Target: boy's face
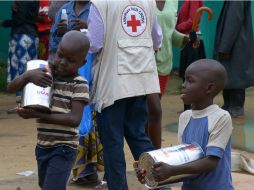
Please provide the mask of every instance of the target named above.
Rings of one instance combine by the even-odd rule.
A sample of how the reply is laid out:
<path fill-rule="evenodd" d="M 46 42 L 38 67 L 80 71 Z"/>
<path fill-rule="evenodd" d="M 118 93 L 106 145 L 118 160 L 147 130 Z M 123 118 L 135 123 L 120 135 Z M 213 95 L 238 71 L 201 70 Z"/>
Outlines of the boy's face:
<path fill-rule="evenodd" d="M 55 71 L 58 76 L 64 77 L 68 77 L 76 75 L 78 72 L 79 67 L 84 63 L 85 59 L 84 60 L 84 55 L 79 51 L 74 50 L 68 46 L 60 43 L 58 49 L 56 53 L 55 62 L 54 60 Z"/>
<path fill-rule="evenodd" d="M 201 77 L 200 70 L 198 70 L 193 67 L 188 67 L 185 73 L 185 80 L 182 86 L 183 88 L 181 96 L 182 101 L 183 99 L 184 104 L 191 105 L 192 105 L 192 109 L 199 109 L 203 107 L 206 103 L 208 99 L 207 92 L 206 94 L 207 84 L 204 78 Z"/>

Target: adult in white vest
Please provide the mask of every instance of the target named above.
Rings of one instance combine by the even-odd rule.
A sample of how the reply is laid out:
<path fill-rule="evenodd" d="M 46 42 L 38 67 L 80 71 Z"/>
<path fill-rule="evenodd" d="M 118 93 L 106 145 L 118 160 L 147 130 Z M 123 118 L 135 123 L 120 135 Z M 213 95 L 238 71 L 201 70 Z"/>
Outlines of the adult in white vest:
<path fill-rule="evenodd" d="M 93 87 L 91 91 L 91 103 L 94 104 L 97 111 L 97 119 L 100 137 L 103 145 L 106 178 L 109 190 L 128 190 L 126 178 L 126 165 L 124 155 L 124 136 L 128 144 L 135 160 L 139 159 L 140 154 L 153 149 L 152 143 L 146 134 L 144 128 L 147 121 L 147 106 L 146 95 L 160 92 L 157 70 L 154 54 L 154 50 L 158 49 L 161 45 L 162 35 L 161 30 L 156 18 L 156 5 L 155 1 L 139 0 L 140 1 L 128 0 L 117 1 L 105 0 L 92 0 L 88 22 L 88 36 L 90 40 L 90 52 L 98 52 L 97 58 L 93 66 Z"/>

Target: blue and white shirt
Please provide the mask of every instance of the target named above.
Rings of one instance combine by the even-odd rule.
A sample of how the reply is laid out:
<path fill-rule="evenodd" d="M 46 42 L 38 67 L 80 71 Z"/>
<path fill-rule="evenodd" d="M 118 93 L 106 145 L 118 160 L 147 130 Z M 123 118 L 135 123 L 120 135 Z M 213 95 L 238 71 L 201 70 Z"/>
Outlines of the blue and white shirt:
<path fill-rule="evenodd" d="M 232 124 L 232 120 L 228 112 L 222 109 L 217 105 L 212 105 L 202 110 L 190 110 L 183 112 L 180 116 L 179 120 L 178 139 L 180 143 L 196 143 L 200 145 L 204 152 L 206 156 L 216 156 L 220 159 L 216 168 L 210 172 L 201 174 L 193 179 L 188 179 L 183 182 L 182 190 L 235 190 L 232 184 L 231 169 L 231 142 Z"/>
<path fill-rule="evenodd" d="M 57 50 L 58 45 L 62 37 L 58 37 L 57 34 L 57 27 L 60 21 L 61 21 L 61 17 L 62 9 L 66 9 L 66 11 L 68 18 L 68 31 L 72 30 L 73 27 L 75 23 L 70 20 L 75 19 L 80 19 L 84 21 L 87 21 L 89 13 L 90 5 L 90 3 L 87 3 L 84 8 L 78 15 L 76 14 L 74 9 L 75 5 L 75 1 L 70 1 L 62 6 L 58 11 L 56 14 L 54 24 L 51 29 L 50 48 L 53 53 L 55 53 Z"/>

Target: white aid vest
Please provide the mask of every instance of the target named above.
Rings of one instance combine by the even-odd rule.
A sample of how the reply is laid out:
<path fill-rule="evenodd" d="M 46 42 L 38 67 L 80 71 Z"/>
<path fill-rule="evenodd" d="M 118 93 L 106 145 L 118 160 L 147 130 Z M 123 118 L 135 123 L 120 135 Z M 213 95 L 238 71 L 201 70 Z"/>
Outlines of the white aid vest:
<path fill-rule="evenodd" d="M 160 91 L 159 83 L 152 41 L 151 33 L 156 11 L 156 6 L 155 1 L 147 0 L 138 1 L 124 0 L 118 1 L 96 0 L 92 0 L 92 2 L 96 7 L 100 13 L 104 24 L 104 46 L 94 62 L 92 70 L 93 74 L 93 86 L 91 92 L 91 103 L 95 105 L 95 109 L 100 112 L 103 109 L 113 104 L 117 100 L 129 97 L 139 96 L 154 93 L 159 93 Z"/>

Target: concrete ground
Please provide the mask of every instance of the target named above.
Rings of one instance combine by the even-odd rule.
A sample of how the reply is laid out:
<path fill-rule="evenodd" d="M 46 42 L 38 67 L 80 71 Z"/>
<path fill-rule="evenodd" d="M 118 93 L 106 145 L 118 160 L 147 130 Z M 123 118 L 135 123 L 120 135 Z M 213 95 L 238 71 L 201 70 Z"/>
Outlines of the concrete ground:
<path fill-rule="evenodd" d="M 2 93 L 0 93 L 0 172 L 0 190 L 39 190 L 37 183 L 36 166 L 34 151 L 34 146 L 36 142 L 36 132 L 34 120 L 25 120 L 14 114 L 8 115 L 5 111 L 15 106 L 15 96 Z M 234 151 L 240 152 L 250 158 L 254 159 L 254 147 L 254 127 L 253 123 L 254 119 L 254 89 L 249 89 L 247 92 L 246 101 L 245 116 L 240 118 L 233 118 L 234 130 L 232 134 Z M 177 144 L 177 125 L 179 113 L 176 113 L 182 109 L 182 103 L 177 92 L 179 91 L 179 86 L 171 82 L 169 85 L 169 92 L 162 98 L 163 118 L 162 124 L 163 128 L 162 142 L 164 147 Z M 243 172 L 241 173 L 232 173 L 235 189 L 240 190 L 253 190 L 254 186 L 254 175 Z M 131 190 L 145 190 L 146 188 L 142 185 L 138 183 L 132 168 L 132 158 L 127 144 L 125 147 L 127 166 L 127 173 L 129 188 Z M 16 175 L 17 172 L 25 171 L 30 170 L 36 173 L 27 177 Z M 94 189 L 91 187 L 86 187 L 68 187 L 68 190 L 85 190 Z M 222 105 L 222 98 L 220 94 L 215 100 L 215 103 Z M 174 190 L 180 190 L 180 185 L 176 184 L 172 186 Z"/>

